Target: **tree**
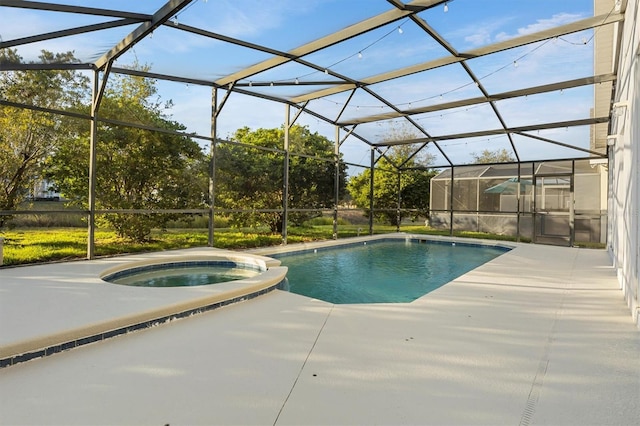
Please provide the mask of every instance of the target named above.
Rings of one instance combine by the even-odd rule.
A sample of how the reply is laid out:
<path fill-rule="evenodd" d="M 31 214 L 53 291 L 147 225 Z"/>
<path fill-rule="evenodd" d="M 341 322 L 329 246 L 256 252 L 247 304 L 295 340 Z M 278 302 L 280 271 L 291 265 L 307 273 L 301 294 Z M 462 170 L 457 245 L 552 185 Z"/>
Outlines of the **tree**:
<path fill-rule="evenodd" d="M 232 216 L 231 221 L 235 226 L 267 225 L 272 232 L 282 232 L 283 222 L 282 210 L 284 193 L 284 129 L 259 129 L 252 131 L 245 126 L 235 132 L 230 143 L 218 144 L 215 155 L 216 167 L 216 206 L 228 209 L 270 209 L 278 211 L 237 213 Z M 289 132 L 289 176 L 288 204 L 289 208 L 321 209 L 332 208 L 335 203 L 335 175 L 334 144 L 326 138 L 317 133 L 311 133 L 307 127 L 294 125 Z M 294 224 L 299 224 L 320 213 L 311 211 L 289 213 L 288 218 Z M 343 195 L 345 190 L 346 166 L 340 162 L 339 175 L 339 195 Z"/>
<path fill-rule="evenodd" d="M 472 152 L 471 155 L 473 158 L 472 164 L 504 163 L 516 161 L 511 153 L 507 149 L 501 148 L 503 149 L 497 149 L 492 151 L 487 149 L 484 150 L 480 153 Z"/>
<path fill-rule="evenodd" d="M 427 167 L 433 162 L 434 156 L 427 151 L 421 150 L 412 145 L 395 145 L 390 149 L 378 160 L 374 173 L 373 195 L 374 199 L 374 217 L 385 222 L 397 226 L 404 217 L 410 216 L 414 218 L 426 215 L 429 208 L 429 187 L 430 179 L 437 173 Z M 365 211 L 365 215 L 369 215 L 370 205 L 370 189 L 371 169 L 366 169 L 361 174 L 351 177 L 348 184 L 348 190 L 355 204 Z M 385 137 L 384 142 L 414 139 L 418 136 L 409 128 L 392 128 Z M 400 209 L 413 210 L 413 213 L 397 212 L 398 202 L 398 194 L 400 198 Z M 398 188 L 398 173 L 400 173 L 400 185 Z"/>
<path fill-rule="evenodd" d="M 25 199 L 34 183 L 41 178 L 43 161 L 59 144 L 74 121 L 63 116 L 31 109 L 0 105 L 0 210 L 15 210 Z M 73 70 L 40 70 L 38 71 L 4 71 L 0 73 L 0 98 L 7 101 L 25 104 L 31 106 L 62 111 L 79 108 L 87 91 L 87 79 Z M 57 54 L 42 50 L 39 61 L 46 64 L 60 64 L 76 62 L 72 52 Z M 13 49 L 0 49 L 0 63 L 22 64 L 23 60 Z M 10 216 L 0 216 L 1 229 Z"/>
<path fill-rule="evenodd" d="M 142 210 L 179 209 L 201 207 L 207 190 L 205 157 L 199 145 L 189 137 L 180 135 L 100 122 L 97 134 L 96 163 L 96 209 L 135 209 Z M 141 77 L 116 75 L 110 81 L 98 113 L 100 118 L 133 123 L 171 131 L 183 131 L 185 127 L 169 118 L 165 113 L 153 80 Z M 58 148 L 49 163 L 49 176 L 55 181 L 57 189 L 74 203 L 86 208 L 88 203 L 89 124 L 85 123 Z M 104 216 L 103 220 L 114 229 L 119 236 L 142 242 L 147 240 L 153 228 L 163 228 L 169 220 L 177 218 L 176 214 L 141 213 L 137 214 L 113 213 Z"/>

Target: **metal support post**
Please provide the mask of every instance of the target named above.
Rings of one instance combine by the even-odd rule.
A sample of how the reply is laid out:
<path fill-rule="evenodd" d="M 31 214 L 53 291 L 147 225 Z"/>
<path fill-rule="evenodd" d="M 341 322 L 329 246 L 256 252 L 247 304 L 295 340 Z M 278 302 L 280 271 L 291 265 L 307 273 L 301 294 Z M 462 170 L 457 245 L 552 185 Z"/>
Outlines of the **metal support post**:
<path fill-rule="evenodd" d="M 522 201 L 521 192 L 521 164 L 518 160 L 518 174 L 517 179 L 518 177 L 517 192 L 517 204 L 516 237 L 516 241 L 520 243 L 520 226 L 521 212 L 522 208 L 521 205 Z"/>
<path fill-rule="evenodd" d="M 290 154 L 289 150 L 290 134 L 290 107 L 287 103 L 285 107 L 284 142 L 284 152 L 283 175 L 283 191 L 282 210 L 283 208 L 282 217 L 282 229 L 281 233 L 282 237 L 282 244 L 287 245 L 288 210 L 289 184 L 289 170 Z"/>
<path fill-rule="evenodd" d="M 214 213 L 215 201 L 215 168 L 217 125 L 218 106 L 217 105 L 217 87 L 212 87 L 211 112 L 211 133 L 209 175 L 209 207 L 208 230 L 208 247 L 214 247 L 214 221 L 215 217 Z"/>
<path fill-rule="evenodd" d="M 90 134 L 89 165 L 88 175 L 89 179 L 88 202 L 88 226 L 87 249 L 87 259 L 93 259 L 95 256 L 95 206 L 96 202 L 95 198 L 96 190 L 96 156 L 97 134 L 97 118 L 98 102 L 97 104 L 99 89 L 98 85 L 99 81 L 99 71 L 94 71 L 92 89 L 91 121 Z"/>
<path fill-rule="evenodd" d="M 455 209 L 453 209 L 454 197 L 454 168 L 455 167 L 451 166 L 451 177 L 450 186 L 451 188 L 449 196 L 450 198 L 449 202 L 450 214 L 450 234 L 452 237 L 453 233 L 454 210 Z"/>
<path fill-rule="evenodd" d="M 334 189 L 334 200 L 333 223 L 333 239 L 338 239 L 338 209 L 340 198 L 339 189 L 340 191 L 340 159 L 339 155 L 340 139 L 340 130 L 339 126 L 335 126 L 335 148 L 334 152 L 335 158 L 335 166 Z"/>
<path fill-rule="evenodd" d="M 89 182 L 88 195 L 88 226 L 87 249 L 87 258 L 92 260 L 95 256 L 95 238 L 96 182 L 96 152 L 98 124 L 98 112 L 106 86 L 113 62 L 113 60 L 108 61 L 104 70 L 101 85 L 99 77 L 99 70 L 94 70 L 92 89 L 92 93 L 90 139 L 89 162 L 88 178 Z"/>
<path fill-rule="evenodd" d="M 370 164 L 370 178 L 369 199 L 370 203 L 369 208 L 369 235 L 373 235 L 373 226 L 374 204 L 374 180 L 375 158 L 375 152 L 372 146 L 370 157 L 371 155 Z"/>
<path fill-rule="evenodd" d="M 397 222 L 396 227 L 396 231 L 399 232 L 400 231 L 401 213 L 401 172 L 402 171 L 398 170 L 397 179 L 397 201 L 396 220 Z"/>

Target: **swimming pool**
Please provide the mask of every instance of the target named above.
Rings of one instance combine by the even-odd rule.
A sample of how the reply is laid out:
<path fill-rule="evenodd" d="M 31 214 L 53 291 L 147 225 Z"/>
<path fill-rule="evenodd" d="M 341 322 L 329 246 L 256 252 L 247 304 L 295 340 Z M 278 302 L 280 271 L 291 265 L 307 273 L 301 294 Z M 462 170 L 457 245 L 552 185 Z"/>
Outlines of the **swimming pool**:
<path fill-rule="evenodd" d="M 341 248 L 329 248 L 290 254 L 285 253 L 272 256 L 281 259 L 282 265 L 288 267 L 287 279 L 290 292 L 338 304 L 367 303 L 403 303 L 410 302 L 436 289 L 469 271 L 510 250 L 508 247 L 478 245 L 447 241 L 434 241 L 413 239 L 401 240 L 396 239 L 366 242 Z"/>

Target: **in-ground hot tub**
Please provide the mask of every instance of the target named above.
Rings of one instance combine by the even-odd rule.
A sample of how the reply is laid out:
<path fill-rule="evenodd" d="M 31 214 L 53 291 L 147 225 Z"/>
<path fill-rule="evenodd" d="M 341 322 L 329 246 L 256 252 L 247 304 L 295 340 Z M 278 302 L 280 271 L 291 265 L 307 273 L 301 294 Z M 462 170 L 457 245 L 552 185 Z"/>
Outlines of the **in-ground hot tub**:
<path fill-rule="evenodd" d="M 102 276 L 103 280 L 111 283 L 131 286 L 146 287 L 185 287 L 211 285 L 254 277 L 267 270 L 266 265 L 253 262 L 226 260 L 188 260 L 170 261 L 165 263 L 137 266 L 122 270 Z"/>
<path fill-rule="evenodd" d="M 279 260 L 266 257 L 220 250 L 222 251 L 204 256 L 177 256 L 159 257 L 136 262 L 125 263 L 103 271 L 99 276 L 105 284 L 111 284 L 138 287 L 152 287 L 148 291 L 190 292 L 199 288 L 203 289 L 194 293 L 196 297 L 187 299 L 144 314 L 144 322 L 164 322 L 206 311 L 264 294 L 283 285 L 288 268 L 281 266 Z"/>

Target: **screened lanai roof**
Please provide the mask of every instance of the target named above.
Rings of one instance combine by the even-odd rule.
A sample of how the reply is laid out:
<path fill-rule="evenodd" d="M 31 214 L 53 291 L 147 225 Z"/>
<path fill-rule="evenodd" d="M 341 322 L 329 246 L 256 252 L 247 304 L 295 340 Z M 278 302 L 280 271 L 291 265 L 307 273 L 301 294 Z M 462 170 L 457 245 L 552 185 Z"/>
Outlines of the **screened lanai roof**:
<path fill-rule="evenodd" d="M 610 49 L 622 25 L 625 0 L 584 0 L 529 2 L 498 0 L 351 0 L 297 1 L 141 0 L 52 1 L 48 2 L 4 0 L 0 3 L 0 48 L 15 48 L 23 59 L 21 64 L 0 63 L 0 70 L 42 69 L 37 56 L 42 49 L 55 52 L 73 51 L 79 62 L 72 67 L 88 72 L 135 73 L 129 69 L 135 62 L 150 65 L 148 76 L 157 79 L 161 97 L 172 100 L 171 116 L 203 139 L 211 137 L 211 88 L 217 89 L 217 138 L 223 139 L 242 126 L 274 128 L 284 124 L 288 105 L 290 121 L 337 140 L 347 161 L 368 166 L 372 146 L 381 155 L 388 145 L 407 144 L 432 154 L 436 166 L 468 164 L 475 152 L 506 149 L 517 161 L 604 156 L 618 52 Z"/>

